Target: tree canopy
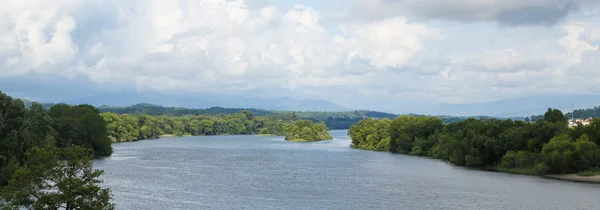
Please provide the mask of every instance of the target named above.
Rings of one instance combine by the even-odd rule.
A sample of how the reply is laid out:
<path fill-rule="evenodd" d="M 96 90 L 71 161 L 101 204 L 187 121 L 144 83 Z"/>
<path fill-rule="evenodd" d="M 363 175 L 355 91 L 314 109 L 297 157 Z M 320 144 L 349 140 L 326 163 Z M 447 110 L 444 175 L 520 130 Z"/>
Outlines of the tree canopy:
<path fill-rule="evenodd" d="M 109 188 L 108 190 L 97 185 L 103 181 L 98 178 L 103 174 L 103 171 L 93 169 L 92 165 L 93 151 L 79 146 L 72 146 L 74 147 L 58 148 L 52 147 L 43 149 L 36 147 L 27 152 L 27 159 L 23 165 L 17 169 L 13 177 L 9 183 L 2 191 L 2 197 L 8 201 L 7 207 L 18 209 L 22 207 L 29 209 L 64 209 L 68 210 L 81 209 L 114 209 L 114 204 L 110 203 L 111 196 Z"/>
<path fill-rule="evenodd" d="M 324 122 L 314 123 L 309 120 L 298 120 L 291 124 L 285 125 L 284 130 L 285 136 L 285 140 L 292 141 L 313 141 L 330 140 L 334 138 L 329 134 Z"/>
<path fill-rule="evenodd" d="M 92 159 L 96 156 L 109 156 L 112 152 L 112 147 L 107 134 L 106 124 L 96 108 L 88 105 L 71 106 L 62 104 L 54 105 L 47 111 L 43 105 L 38 103 L 31 103 L 27 108 L 22 100 L 16 100 L 0 92 L 0 186 L 3 200 L 0 206 L 6 209 L 113 209 L 114 207 L 110 202 L 110 190 L 101 188 L 98 184 L 102 181 L 98 177 L 104 172 L 92 169 Z"/>
<path fill-rule="evenodd" d="M 425 156 L 442 159 L 457 165 L 488 167 L 509 171 L 529 171 L 541 174 L 550 173 L 572 173 L 593 169 L 600 166 L 600 151 L 597 147 L 600 142 L 600 119 L 595 119 L 590 126 L 578 126 L 572 129 L 568 128 L 567 119 L 561 111 L 556 109 L 548 109 L 544 116 L 533 123 L 528 123 L 521 121 L 490 119 L 476 119 L 472 118 L 462 121 L 443 125 L 441 119 L 434 117 L 401 116 L 393 120 L 383 119 L 366 119 L 351 127 L 348 132 L 352 140 L 351 147 L 366 149 Z"/>

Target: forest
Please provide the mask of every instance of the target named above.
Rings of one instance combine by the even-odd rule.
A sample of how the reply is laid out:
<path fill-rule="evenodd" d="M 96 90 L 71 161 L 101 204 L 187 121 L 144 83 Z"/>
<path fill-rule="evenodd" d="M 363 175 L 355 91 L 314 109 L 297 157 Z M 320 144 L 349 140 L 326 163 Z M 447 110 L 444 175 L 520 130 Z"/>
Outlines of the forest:
<path fill-rule="evenodd" d="M 137 116 L 164 116 L 184 116 L 191 115 L 214 116 L 220 117 L 226 114 L 235 114 L 244 111 L 248 111 L 252 112 L 254 116 L 260 117 L 267 116 L 272 116 L 272 118 L 278 118 L 282 116 L 294 116 L 298 119 L 303 119 L 310 120 L 314 122 L 325 122 L 328 129 L 347 129 L 352 125 L 365 118 L 394 118 L 398 115 L 388 113 L 362 110 L 355 111 L 337 112 L 302 111 L 282 111 L 255 109 L 213 107 L 204 109 L 193 109 L 177 107 L 167 107 L 150 104 L 138 104 L 133 106 L 123 107 L 116 107 L 102 106 L 97 108 L 103 113 L 113 113 L 121 115 L 127 114 Z M 192 131 L 187 131 L 188 135 Z"/>
<path fill-rule="evenodd" d="M 255 109 L 229 108 L 217 107 L 213 107 L 205 109 L 194 109 L 178 107 L 167 107 L 151 104 L 143 103 L 125 107 L 101 106 L 97 108 L 102 112 L 108 112 L 118 114 L 146 115 L 158 116 L 161 115 L 174 116 L 197 115 L 205 115 L 228 114 L 233 114 L 238 113 L 245 110 L 252 112 L 256 116 L 260 116 L 271 115 L 275 113 L 267 110 Z"/>
<path fill-rule="evenodd" d="M 542 117 L 531 123 L 521 121 L 490 119 L 476 119 L 472 118 L 455 123 L 445 124 L 438 117 L 429 117 L 401 116 L 393 120 L 385 119 L 366 119 L 351 127 L 348 132 L 352 140 L 351 147 L 363 149 L 430 157 L 440 159 L 461 166 L 469 166 L 514 173 L 533 174 L 557 174 L 578 173 L 582 175 L 592 175 L 597 173 L 600 166 L 600 150 L 597 146 L 600 142 L 600 119 L 595 119 L 590 126 L 568 127 L 567 119 L 561 111 L 556 109 L 549 109 Z"/>
<path fill-rule="evenodd" d="M 47 110 L 42 104 L 32 103 L 27 109 L 22 100 L 16 100 L 0 92 L 0 193 L 2 197 L 0 204 L 0 208 L 5 209 L 114 209 L 114 205 L 110 201 L 111 197 L 110 190 L 99 187 L 103 171 L 93 170 L 92 161 L 95 157 L 108 156 L 112 154 L 112 147 L 106 131 L 106 125 L 98 110 L 92 106 L 84 105 L 73 106 L 67 105 L 56 105 Z"/>
<path fill-rule="evenodd" d="M 576 109 L 572 112 L 565 113 L 565 117 L 570 119 L 571 118 L 578 118 L 583 119 L 590 118 L 600 118 L 600 106 L 596 106 L 592 108 L 582 109 Z M 525 118 L 525 121 L 529 122 L 533 122 L 538 120 L 539 119 L 543 118 L 543 115 L 533 115 Z"/>
<path fill-rule="evenodd" d="M 305 123 L 293 123 L 301 119 L 294 113 L 278 113 L 262 116 L 256 116 L 246 109 L 232 114 L 209 113 L 200 115 L 169 116 L 165 115 L 154 116 L 145 114 L 132 115 L 103 112 L 91 105 L 43 104 L 15 99 L 0 92 L 0 196 L 0 208 L 5 209 L 114 209 L 111 199 L 110 189 L 102 188 L 99 184 L 103 181 L 99 178 L 104 172 L 100 170 L 94 170 L 92 163 L 95 158 L 112 155 L 112 143 L 119 142 L 158 138 L 162 135 L 173 135 L 177 136 L 190 135 L 251 134 L 282 135 L 296 132 L 299 128 L 303 136 L 305 132 Z M 323 123 L 314 124 L 310 121 L 306 121 L 313 127 L 327 131 Z M 320 139 L 324 134 L 317 132 Z"/>
<path fill-rule="evenodd" d="M 395 114 L 365 110 L 332 112 L 312 111 L 290 111 L 272 110 L 254 109 L 234 108 L 212 107 L 204 109 L 197 109 L 178 107 L 168 107 L 145 103 L 124 107 L 108 106 L 101 106 L 96 108 L 102 113 L 114 113 L 118 115 L 151 116 L 165 116 L 178 117 L 191 115 L 214 116 L 219 116 L 239 113 L 243 111 L 248 111 L 252 112 L 254 116 L 266 116 L 288 114 L 296 115 L 300 119 L 306 119 L 315 122 L 324 122 L 329 130 L 342 129 L 348 129 L 353 125 L 364 119 L 371 118 L 379 119 L 384 118 L 394 119 L 399 115 Z M 461 121 L 470 117 L 442 116 L 438 116 L 445 123 L 449 123 Z M 43 106 L 47 109 L 57 104 L 49 103 L 42 103 Z M 25 104 L 28 108 L 33 102 L 21 99 Z M 410 114 L 414 116 L 425 116 L 423 115 Z M 486 116 L 481 116 L 476 118 L 483 118 Z M 188 131 L 187 133 L 192 133 Z"/>
<path fill-rule="evenodd" d="M 600 106 L 594 106 L 596 107 L 585 109 L 577 109 L 572 112 L 567 113 L 566 116 L 570 118 L 570 117 L 579 118 L 590 118 L 588 117 L 596 118 L 600 118 Z"/>
<path fill-rule="evenodd" d="M 243 134 L 284 135 L 284 126 L 300 118 L 292 114 L 281 114 L 265 116 L 254 116 L 252 112 L 245 110 L 238 113 L 232 114 L 206 115 L 168 116 L 164 115 L 156 116 L 141 114 L 143 115 L 136 115 L 126 114 L 120 115 L 110 112 L 100 113 L 107 125 L 108 138 L 113 142 L 120 142 L 133 141 L 158 138 L 162 135 L 182 136 L 189 135 L 199 136 L 204 135 Z"/>
<path fill-rule="evenodd" d="M 193 109 L 177 107 L 167 107 L 150 104 L 138 104 L 133 106 L 123 107 L 116 107 L 102 106 L 97 108 L 103 113 L 108 112 L 121 115 L 126 114 L 138 116 L 140 115 L 153 116 L 185 116 L 187 115 L 220 116 L 224 114 L 235 114 L 244 111 L 248 111 L 252 112 L 254 116 L 289 115 L 293 115 L 300 119 L 306 119 L 315 122 L 324 122 L 329 130 L 341 129 L 348 129 L 353 125 L 364 119 L 371 118 L 379 119 L 384 118 L 394 119 L 399 115 L 383 112 L 363 110 L 336 112 L 306 111 L 282 111 L 255 109 L 213 107 L 204 109 Z M 451 123 L 461 121 L 469 117 L 441 116 L 437 116 L 445 123 Z M 474 117 L 477 118 L 485 118 L 485 116 Z M 414 116 L 425 116 L 421 115 L 410 114 Z"/>
<path fill-rule="evenodd" d="M 244 111 L 248 111 L 252 112 L 254 116 L 272 116 L 293 115 L 300 119 L 310 120 L 314 122 L 325 122 L 328 129 L 347 129 L 352 125 L 365 118 L 394 118 L 398 115 L 388 113 L 362 110 L 355 111 L 337 112 L 302 111 L 282 111 L 255 109 L 228 108 L 218 107 L 214 107 L 203 109 L 193 109 L 177 107 L 167 107 L 150 104 L 138 104 L 133 106 L 123 107 L 114 107 L 104 106 L 97 108 L 102 112 L 107 112 L 121 115 L 126 114 L 140 116 L 138 115 L 155 116 L 187 116 L 185 115 L 221 116 L 224 114 L 235 114 Z"/>
<path fill-rule="evenodd" d="M 324 122 L 314 123 L 309 120 L 298 120 L 293 123 L 284 125 L 285 140 L 289 141 L 300 142 L 320 141 L 325 140 L 332 140 L 333 138 L 329 133 L 326 126 Z"/>

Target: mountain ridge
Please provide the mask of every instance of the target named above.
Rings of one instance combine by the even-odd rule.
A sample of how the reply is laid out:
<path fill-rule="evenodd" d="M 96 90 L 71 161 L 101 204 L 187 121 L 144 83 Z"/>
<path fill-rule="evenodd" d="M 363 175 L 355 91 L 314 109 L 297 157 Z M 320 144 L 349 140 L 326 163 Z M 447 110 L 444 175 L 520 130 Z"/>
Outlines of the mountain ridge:
<path fill-rule="evenodd" d="M 481 116 L 504 117 L 524 117 L 533 115 L 537 115 L 544 112 L 549 108 L 559 109 L 565 113 L 572 111 L 572 109 L 584 109 L 600 105 L 600 95 L 594 94 L 555 94 L 551 95 L 539 95 L 506 99 L 479 103 L 457 104 L 442 103 L 424 107 L 422 113 L 426 113 L 438 115 L 465 116 Z"/>
<path fill-rule="evenodd" d="M 264 98 L 241 96 L 219 96 L 207 94 L 205 95 L 187 95 L 183 94 L 177 95 L 168 95 L 156 93 L 139 93 L 123 92 L 121 93 L 108 93 L 98 94 L 93 96 L 70 100 L 62 101 L 62 103 L 73 104 L 88 104 L 99 107 L 102 106 L 115 106 L 122 107 L 146 103 L 151 104 L 169 107 L 182 107 L 200 109 L 200 108 L 221 107 L 239 107 L 270 110 L 285 110 L 308 111 L 347 111 L 352 110 L 326 100 L 304 99 L 295 99 L 287 97 L 273 98 Z"/>

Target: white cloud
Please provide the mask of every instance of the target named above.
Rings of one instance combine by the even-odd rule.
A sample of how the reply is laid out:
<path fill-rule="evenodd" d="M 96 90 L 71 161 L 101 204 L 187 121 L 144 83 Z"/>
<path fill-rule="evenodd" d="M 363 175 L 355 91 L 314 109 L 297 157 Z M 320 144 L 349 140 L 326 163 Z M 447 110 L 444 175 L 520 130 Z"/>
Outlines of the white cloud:
<path fill-rule="evenodd" d="M 475 53 L 456 58 L 455 65 L 466 71 L 487 72 L 507 73 L 508 72 L 533 71 L 541 71 L 546 68 L 550 61 L 543 57 L 538 55 L 531 55 L 519 52 L 514 49 L 505 49 L 503 50 L 486 50 L 482 52 Z"/>
<path fill-rule="evenodd" d="M 78 51 L 77 47 L 73 42 L 70 35 L 76 26 L 75 18 L 68 14 L 73 11 L 78 3 L 74 1 L 65 0 L 50 3 L 43 1 L 4 1 L 0 3 L 0 15 L 3 25 L 0 29 L 0 34 L 3 38 L 0 47 L 0 54 L 4 61 L 4 68 L 3 75 L 17 75 L 28 72 L 47 71 L 50 69 L 43 67 L 46 65 L 55 65 L 70 61 Z M 68 6 L 58 6 L 60 5 L 70 5 Z"/>
<path fill-rule="evenodd" d="M 398 67 L 408 61 L 414 53 L 423 50 L 423 42 L 427 39 L 439 39 L 443 38 L 439 29 L 430 29 L 423 25 L 415 24 L 408 24 L 406 19 L 401 17 L 386 19 L 370 23 L 350 26 L 344 30 L 351 38 L 345 39 L 338 36 L 337 41 L 349 48 L 349 57 L 355 57 L 369 59 L 376 68 L 394 67 Z"/>
<path fill-rule="evenodd" d="M 376 19 L 396 16 L 401 15 L 415 17 L 423 19 L 438 19 L 460 21 L 465 22 L 488 21 L 496 22 L 505 25 L 533 25 L 537 24 L 552 25 L 558 22 L 573 13 L 579 12 L 584 8 L 598 5 L 599 1 L 593 0 L 523 0 L 518 1 L 496 0 L 429 0 L 425 1 L 421 0 L 372 0 L 368 1 L 356 0 L 352 0 L 350 3 L 352 10 L 345 15 L 358 16 L 367 19 Z"/>
<path fill-rule="evenodd" d="M 500 28 L 492 34 L 477 29 L 485 28 L 470 23 L 418 22 L 425 12 L 439 11 L 426 3 L 409 0 L 386 3 L 375 1 L 361 6 L 361 11 L 376 9 L 370 18 L 341 23 L 327 20 L 329 12 L 305 5 L 296 5 L 286 9 L 273 5 L 249 5 L 243 1 L 208 0 L 150 1 L 133 0 L 129 1 L 63 0 L 55 2 L 29 0 L 25 2 L 5 1 L 0 3 L 0 77 L 21 78 L 33 75 L 52 75 L 74 80 L 88 80 L 100 87 L 161 91 L 199 91 L 252 93 L 261 96 L 276 94 L 293 94 L 342 102 L 350 106 L 368 107 L 380 103 L 419 100 L 438 102 L 473 102 L 548 92 L 558 89 L 575 92 L 587 91 L 600 81 L 591 81 L 578 88 L 571 85 L 583 79 L 597 77 L 599 27 L 589 22 L 598 21 L 598 17 L 584 18 L 578 22 L 570 21 L 556 26 L 519 28 Z M 436 1 L 445 12 L 437 12 L 428 18 L 503 22 L 512 24 L 506 15 L 518 12 L 516 21 L 548 21 L 553 18 L 540 19 L 520 17 L 521 12 L 554 7 L 545 0 L 530 0 L 521 2 L 453 0 L 445 3 Z M 577 9 L 567 8 L 565 14 L 547 14 L 562 20 Z M 535 40 L 525 35 L 537 29 Z M 573 4 L 582 5 L 590 2 L 572 0 Z M 482 46 L 486 41 L 499 44 Z M 415 8 L 413 12 L 396 8 Z"/>
<path fill-rule="evenodd" d="M 55 6 L 45 10 L 34 3 L 7 8 L 16 12 L 4 21 L 27 19 L 29 21 L 12 23 L 13 27 L 6 27 L 1 31 L 15 40 L 4 41 L 2 46 L 11 46 L 5 50 L 15 52 L 17 56 L 4 58 L 6 66 L 21 64 L 22 68 L 11 68 L 9 72 L 1 72 L 4 76 L 31 72 L 52 71 L 57 74 L 78 72 L 95 82 L 112 84 L 135 83 L 138 88 L 175 89 L 211 90 L 218 85 L 221 90 L 234 84 L 250 88 L 293 88 L 331 86 L 350 84 L 357 81 L 344 75 L 345 68 L 357 58 L 366 59 L 375 66 L 364 66 L 371 69 L 400 66 L 416 52 L 423 50 L 423 42 L 429 38 L 437 39 L 441 37 L 440 31 L 420 24 L 407 23 L 404 18 L 394 18 L 356 25 L 348 25 L 344 34 L 339 35 L 328 31 L 320 23 L 321 14 L 313 8 L 297 5 L 287 11 L 282 11 L 273 6 L 268 6 L 252 12 L 242 1 L 156 1 L 149 2 L 141 1 L 111 4 L 105 3 L 93 4 L 94 8 L 82 6 L 79 1 L 61 2 L 69 10 L 63 10 Z M 106 15 L 105 10 L 116 9 L 107 20 L 115 21 L 108 27 L 90 25 L 97 15 Z M 80 24 L 86 26 L 92 33 L 71 33 Z M 42 22 L 31 13 L 47 14 Z M 24 39 L 30 40 L 24 44 L 16 41 Z M 46 36 L 51 36 L 50 41 L 43 41 Z M 33 22 L 41 22 L 36 25 L 28 26 Z M 55 29 L 52 33 L 45 32 L 49 29 Z M 163 85 L 150 87 L 158 83 Z M 87 15 L 75 16 L 83 13 Z"/>

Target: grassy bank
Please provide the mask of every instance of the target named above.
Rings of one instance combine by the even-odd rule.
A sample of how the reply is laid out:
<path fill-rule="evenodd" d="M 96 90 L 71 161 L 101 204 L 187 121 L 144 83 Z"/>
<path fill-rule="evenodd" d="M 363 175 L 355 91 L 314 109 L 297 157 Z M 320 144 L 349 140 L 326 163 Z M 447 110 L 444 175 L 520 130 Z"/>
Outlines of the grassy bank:
<path fill-rule="evenodd" d="M 600 175 L 586 176 L 581 176 L 577 174 L 561 174 L 557 175 L 545 175 L 545 177 L 557 179 L 575 181 L 580 182 L 599 183 L 600 183 Z"/>
<path fill-rule="evenodd" d="M 160 135 L 159 138 L 169 138 L 176 137 L 180 137 L 193 136 L 190 134 L 185 134 L 180 136 L 172 134 L 162 134 L 164 135 Z"/>
<path fill-rule="evenodd" d="M 490 168 L 494 171 L 513 174 L 529 175 L 534 176 L 538 176 L 538 175 L 533 167 L 529 168 L 501 168 L 493 167 L 495 168 Z"/>
<path fill-rule="evenodd" d="M 280 135 L 270 134 L 257 134 L 257 136 L 278 136 Z"/>
<path fill-rule="evenodd" d="M 285 141 L 294 142 L 313 142 L 324 141 L 331 140 L 333 139 L 319 140 L 312 140 L 298 139 L 294 139 L 292 140 L 287 140 Z"/>
<path fill-rule="evenodd" d="M 572 174 L 557 174 L 541 175 L 537 173 L 533 167 L 525 168 L 511 168 L 489 167 L 467 167 L 474 169 L 479 170 L 499 172 L 504 173 L 524 175 L 533 176 L 556 179 L 564 180 L 581 182 L 596 183 L 600 183 L 600 176 L 597 172 L 593 172 L 593 174 L 588 173 Z"/>

